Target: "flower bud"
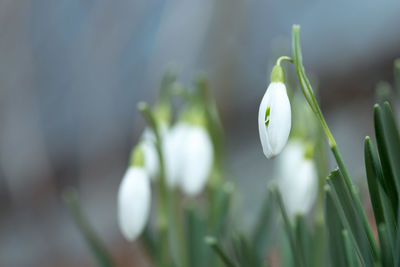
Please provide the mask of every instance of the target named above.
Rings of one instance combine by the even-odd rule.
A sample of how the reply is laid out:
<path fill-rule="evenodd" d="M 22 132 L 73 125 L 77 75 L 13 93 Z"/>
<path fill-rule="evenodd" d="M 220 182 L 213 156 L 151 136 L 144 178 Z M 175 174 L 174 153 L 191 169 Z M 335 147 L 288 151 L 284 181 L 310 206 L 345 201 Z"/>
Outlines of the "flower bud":
<path fill-rule="evenodd" d="M 213 147 L 208 133 L 205 128 L 197 126 L 192 126 L 187 129 L 187 135 L 185 141 L 185 150 L 183 156 L 185 160 L 182 166 L 182 173 L 181 188 L 186 195 L 194 196 L 200 193 L 203 189 L 207 181 L 210 174 L 213 162 Z"/>
<path fill-rule="evenodd" d="M 179 122 L 172 128 L 165 139 L 165 155 L 167 182 L 170 186 L 174 186 L 179 185 L 183 192 L 190 196 L 194 196 L 200 193 L 204 187 L 210 174 L 213 162 L 213 147 L 208 133 L 206 129 L 200 125 L 196 125 L 185 122 Z"/>
<path fill-rule="evenodd" d="M 271 82 L 262 100 L 260 105 L 258 118 L 259 134 L 264 154 L 269 159 L 279 154 L 284 147 L 288 139 L 291 127 L 291 109 L 289 100 L 284 82 L 283 71 L 280 66 L 276 65 L 273 70 L 271 76 Z"/>
<path fill-rule="evenodd" d="M 134 164 L 128 168 L 120 184 L 118 195 L 118 218 L 120 230 L 125 238 L 130 241 L 134 241 L 142 232 L 148 220 L 151 201 L 151 196 L 150 181 L 147 173 L 144 168 L 143 155 L 143 151 L 142 153 L 140 145 L 133 153 L 134 158 L 130 161 Z"/>
<path fill-rule="evenodd" d="M 309 156 L 309 151 L 305 145 L 298 141 L 289 141 L 279 158 L 278 165 L 278 184 L 281 194 L 289 215 L 293 217 L 298 213 L 306 214 L 312 207 L 317 195 L 318 178 L 315 162 Z"/>

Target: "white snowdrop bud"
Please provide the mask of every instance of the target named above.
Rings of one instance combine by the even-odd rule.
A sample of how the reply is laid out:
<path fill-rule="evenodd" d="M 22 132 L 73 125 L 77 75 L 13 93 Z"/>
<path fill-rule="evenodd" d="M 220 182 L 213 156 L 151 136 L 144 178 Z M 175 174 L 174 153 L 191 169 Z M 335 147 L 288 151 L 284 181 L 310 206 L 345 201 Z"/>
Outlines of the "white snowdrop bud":
<path fill-rule="evenodd" d="M 207 181 L 210 174 L 213 162 L 213 147 L 208 133 L 205 128 L 197 126 L 191 126 L 187 129 L 187 133 L 185 141 L 185 149 L 183 155 L 182 155 L 184 159 L 182 167 L 181 188 L 183 192 L 190 196 L 198 195 L 203 189 Z"/>
<path fill-rule="evenodd" d="M 264 154 L 269 159 L 277 155 L 282 151 L 288 139 L 291 127 L 291 109 L 284 81 L 282 66 L 276 65 L 273 70 L 271 76 L 271 82 L 261 102 L 259 110 L 258 118 L 259 134 Z"/>
<path fill-rule="evenodd" d="M 315 201 L 317 195 L 318 179 L 316 166 L 314 161 L 306 156 L 306 146 L 298 141 L 289 141 L 287 145 L 278 159 L 278 179 L 277 183 L 281 192 L 283 200 L 288 212 L 289 216 L 294 217 L 297 213 L 305 214 L 310 211 Z"/>
<path fill-rule="evenodd" d="M 170 130 L 165 136 L 163 144 L 163 150 L 164 156 L 166 177 L 167 185 L 171 188 L 175 188 L 178 184 L 181 177 L 183 163 L 185 150 L 185 143 L 187 132 L 189 126 L 185 123 L 178 123 L 170 129 Z"/>
<path fill-rule="evenodd" d="M 127 170 L 120 184 L 118 195 L 118 219 L 120 230 L 125 238 L 130 241 L 134 241 L 142 232 L 148 220 L 151 202 L 151 194 L 150 181 L 147 173 L 143 166 L 144 166 L 144 160 L 143 153 L 140 147 L 135 149 L 139 151 L 133 153 L 132 165 Z"/>
<path fill-rule="evenodd" d="M 213 162 L 213 149 L 211 140 L 207 131 L 203 126 L 192 124 L 185 122 L 179 122 L 172 128 L 165 139 L 165 155 L 167 182 L 170 186 L 179 185 L 183 192 L 188 195 L 194 196 L 200 193 L 204 187 L 210 174 Z"/>

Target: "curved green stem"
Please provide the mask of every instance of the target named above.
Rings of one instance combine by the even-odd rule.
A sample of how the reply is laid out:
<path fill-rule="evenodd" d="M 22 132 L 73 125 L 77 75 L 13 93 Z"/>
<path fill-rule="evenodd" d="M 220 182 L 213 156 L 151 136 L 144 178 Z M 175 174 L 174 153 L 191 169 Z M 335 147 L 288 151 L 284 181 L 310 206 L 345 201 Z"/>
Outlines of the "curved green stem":
<path fill-rule="evenodd" d="M 293 63 L 294 63 L 294 60 L 291 58 L 287 56 L 282 56 L 278 58 L 276 64 L 276 65 L 280 66 L 281 62 L 285 60 L 290 62 Z"/>
<path fill-rule="evenodd" d="M 331 149 L 336 146 L 336 142 L 325 120 L 321 110 L 316 99 L 310 83 L 306 75 L 305 76 L 305 71 L 302 63 L 302 59 L 300 43 L 300 26 L 294 24 L 293 29 L 293 45 L 294 63 L 296 67 L 296 70 L 302 90 L 305 96 L 307 101 L 312 109 L 316 114 L 322 125 L 324 131 L 328 139 L 329 144 Z"/>
<path fill-rule="evenodd" d="M 159 211 L 157 225 L 159 231 L 161 247 L 161 253 L 159 261 L 160 266 L 164 266 L 167 265 L 168 259 L 168 247 L 169 249 L 168 240 L 168 216 L 167 212 L 168 204 L 168 191 L 166 186 L 165 167 L 162 151 L 162 141 L 157 123 L 152 112 L 147 104 L 143 102 L 140 102 L 137 107 L 142 114 L 153 131 L 156 139 L 155 145 L 157 152 L 158 158 L 160 165 L 160 178 L 158 192 L 158 207 Z"/>
<path fill-rule="evenodd" d="M 305 73 L 304 67 L 302 62 L 302 58 L 300 42 L 300 25 L 294 25 L 292 33 L 293 35 L 293 44 L 294 63 L 296 67 L 296 70 L 300 85 L 307 101 L 319 119 L 322 126 L 327 139 L 329 143 L 330 148 L 335 158 L 338 165 L 340 171 L 345 181 L 346 186 L 351 191 L 352 199 L 362 212 L 362 218 L 363 222 L 367 230 L 367 234 L 375 252 L 377 252 L 376 244 L 364 210 L 361 202 L 350 178 L 350 176 L 345 165 L 341 154 L 338 149 L 336 142 L 326 122 L 315 96 L 310 83 Z"/>

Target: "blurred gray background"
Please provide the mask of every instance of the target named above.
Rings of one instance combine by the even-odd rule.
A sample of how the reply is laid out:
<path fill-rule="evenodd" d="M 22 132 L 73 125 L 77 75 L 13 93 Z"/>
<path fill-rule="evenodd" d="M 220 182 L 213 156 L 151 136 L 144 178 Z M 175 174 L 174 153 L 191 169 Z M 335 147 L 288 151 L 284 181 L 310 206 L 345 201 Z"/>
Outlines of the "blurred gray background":
<path fill-rule="evenodd" d="M 318 85 L 323 111 L 344 155 L 345 162 L 353 165 L 350 171 L 353 177 L 363 177 L 362 143 L 364 135 L 372 135 L 372 110 L 375 84 L 381 80 L 393 81 L 392 61 L 400 55 L 400 1 L 329 1 L 195 0 L 191 1 L 131 0 L 70 0 L 66 1 L 36 0 L 0 0 L 0 266 L 92 266 L 90 254 L 60 200 L 60 193 L 65 186 L 78 187 L 84 210 L 121 266 L 145 266 L 140 260 L 138 244 L 127 244 L 119 233 L 116 215 L 116 197 L 119 183 L 127 164 L 130 150 L 143 130 L 144 123 L 136 110 L 136 103 L 141 100 L 153 103 L 163 72 L 171 64 L 180 70 L 180 80 L 188 86 L 200 71 L 209 77 L 212 92 L 217 98 L 228 140 L 228 171 L 241 195 L 244 223 L 249 223 L 265 192 L 268 175 L 274 168 L 273 161 L 265 161 L 259 142 L 257 123 L 258 106 L 265 91 L 273 63 L 280 54 L 291 55 L 291 25 L 301 24 L 304 64 Z"/>

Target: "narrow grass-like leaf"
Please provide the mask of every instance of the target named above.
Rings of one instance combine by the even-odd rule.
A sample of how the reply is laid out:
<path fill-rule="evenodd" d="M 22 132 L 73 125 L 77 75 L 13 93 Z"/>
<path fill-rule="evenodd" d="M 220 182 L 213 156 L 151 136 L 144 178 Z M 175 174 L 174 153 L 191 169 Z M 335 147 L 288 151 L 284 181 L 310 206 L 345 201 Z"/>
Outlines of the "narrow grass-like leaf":
<path fill-rule="evenodd" d="M 391 207 L 391 203 L 387 195 L 382 186 L 382 185 L 379 184 L 379 191 L 383 210 L 385 219 L 385 225 L 389 238 L 389 242 L 393 251 L 394 247 L 395 248 L 397 240 L 397 225 L 394 213 L 393 212 L 393 208 Z"/>
<path fill-rule="evenodd" d="M 262 266 L 262 258 L 259 258 L 256 251 L 253 243 L 248 242 L 248 241 L 245 236 L 241 234 L 237 234 L 233 240 L 233 246 L 236 258 L 241 266 L 245 266 L 260 267 Z"/>
<path fill-rule="evenodd" d="M 296 241 L 297 245 L 301 251 L 302 255 L 304 255 L 305 265 L 306 266 L 311 266 L 312 262 L 312 257 L 313 251 L 311 251 L 312 246 L 311 241 L 312 240 L 311 233 L 307 225 L 304 215 L 300 214 L 299 213 L 296 217 L 296 229 L 295 227 Z"/>
<path fill-rule="evenodd" d="M 256 222 L 256 224 L 252 233 L 252 242 L 254 245 L 258 255 L 261 259 L 264 256 L 272 239 L 273 232 L 272 234 L 273 227 L 276 222 L 276 204 L 274 198 L 271 194 L 267 194 L 264 201 L 260 214 Z"/>
<path fill-rule="evenodd" d="M 232 195 L 234 191 L 234 188 L 232 184 L 227 182 L 221 186 L 215 187 L 210 187 L 209 194 L 209 203 L 210 203 L 208 212 L 209 216 L 209 232 L 219 238 L 225 234 L 229 227 L 228 221 L 231 205 Z"/>
<path fill-rule="evenodd" d="M 207 264 L 210 252 L 208 247 L 204 245 L 204 237 L 207 233 L 207 227 L 204 223 L 202 219 L 193 208 L 188 208 L 186 212 L 185 218 L 186 224 L 186 235 L 187 239 L 186 241 L 187 245 L 188 259 L 189 265 L 195 267 L 199 267 L 206 266 Z"/>
<path fill-rule="evenodd" d="M 331 266 L 346 266 L 346 261 L 344 247 L 343 237 L 341 233 L 344 228 L 343 224 L 342 224 L 340 216 L 335 205 L 330 187 L 326 185 L 325 190 L 325 220 L 327 225 L 328 243 L 329 251 Z"/>
<path fill-rule="evenodd" d="M 355 253 L 354 248 L 352 244 L 347 230 L 344 229 L 342 232 L 343 241 L 344 241 L 345 254 L 346 262 L 347 262 L 346 266 L 351 267 L 355 267 L 359 266 Z"/>
<path fill-rule="evenodd" d="M 341 217 L 343 224 L 355 242 L 355 245 L 360 253 L 360 257 L 364 262 L 366 266 L 373 266 L 374 261 L 378 259 L 376 244 L 372 243 L 368 235 L 368 229 L 369 225 L 366 225 L 362 219 L 363 214 L 361 210 L 359 210 L 358 206 L 353 199 L 347 187 L 339 170 L 335 170 L 328 176 L 328 182 L 331 187 L 332 196 L 338 212 Z"/>
<path fill-rule="evenodd" d="M 399 95 L 400 93 L 400 58 L 399 58 L 394 61 L 394 68 L 395 84 Z"/>
<path fill-rule="evenodd" d="M 301 251 L 299 247 L 297 246 L 295 234 L 293 230 L 293 228 L 289 218 L 280 193 L 277 187 L 273 185 L 270 189 L 270 192 L 275 198 L 282 215 L 285 230 L 286 230 L 292 251 L 296 267 L 297 266 L 305 266 L 305 261 Z"/>
<path fill-rule="evenodd" d="M 390 162 L 392 166 L 393 175 L 395 179 L 395 183 L 397 190 L 398 194 L 400 191 L 400 163 L 399 165 L 400 159 L 400 137 L 395 119 L 391 108 L 389 103 L 385 102 L 383 106 L 384 123 L 385 127 L 384 129 L 387 142 L 389 145 L 388 147 L 390 155 Z"/>
<path fill-rule="evenodd" d="M 95 232 L 84 215 L 81 209 L 77 193 L 75 189 L 70 188 L 63 191 L 63 199 L 66 204 L 69 211 L 76 224 L 86 241 L 94 257 L 97 262 L 98 266 L 107 267 L 114 266 L 113 260 L 100 239 Z"/>
<path fill-rule="evenodd" d="M 389 236 L 384 223 L 383 223 L 378 226 L 378 228 L 379 238 L 381 250 L 381 259 L 382 267 L 389 267 L 394 266 L 393 258 L 392 247 Z"/>
<path fill-rule="evenodd" d="M 367 178 L 368 186 L 371 202 L 373 208 L 376 224 L 378 225 L 384 222 L 384 216 L 379 191 L 379 181 L 383 181 L 383 176 L 381 167 L 374 147 L 369 137 L 365 138 L 364 148 L 365 162 Z"/>
<path fill-rule="evenodd" d="M 143 232 L 142 237 L 145 248 L 146 246 L 147 251 L 152 258 L 156 258 L 159 252 L 158 250 L 157 241 L 150 228 L 149 226 L 150 225 L 146 226 Z"/>
<path fill-rule="evenodd" d="M 384 180 L 383 183 L 383 187 L 391 202 L 391 207 L 393 207 L 393 212 L 397 219 L 398 205 L 398 193 L 394 176 L 393 169 L 390 158 L 390 152 L 389 150 L 391 145 L 387 137 L 387 129 L 385 129 L 386 125 L 383 112 L 379 105 L 374 105 L 374 120 L 375 132 L 378 150 L 381 163 Z"/>
<path fill-rule="evenodd" d="M 395 266 L 399 267 L 400 265 L 400 231 L 398 231 L 396 237 L 396 245 L 395 243 L 394 253 L 392 253 L 396 256 L 394 256 L 395 262 Z"/>
<path fill-rule="evenodd" d="M 328 248 L 326 240 L 327 240 L 327 233 L 324 220 L 323 218 L 318 218 L 314 224 L 314 229 L 312 247 L 312 255 L 313 259 L 312 264 L 313 267 L 327 266 L 327 258 L 328 252 L 327 248 Z M 324 203 L 321 204 L 324 205 Z"/>
<path fill-rule="evenodd" d="M 218 242 L 216 238 L 211 236 L 207 236 L 204 238 L 204 242 L 211 247 L 214 251 L 221 259 L 225 264 L 226 266 L 231 267 L 235 267 L 237 266 L 227 253 Z"/>

